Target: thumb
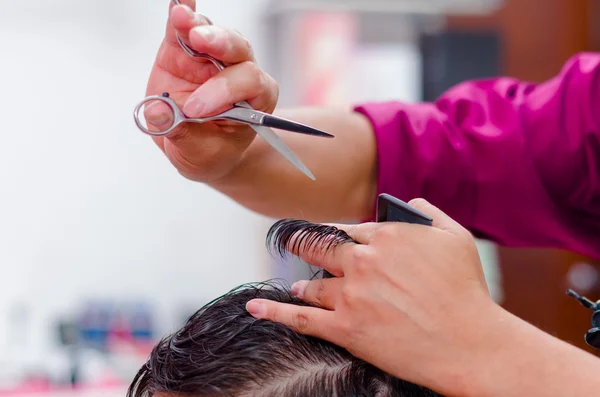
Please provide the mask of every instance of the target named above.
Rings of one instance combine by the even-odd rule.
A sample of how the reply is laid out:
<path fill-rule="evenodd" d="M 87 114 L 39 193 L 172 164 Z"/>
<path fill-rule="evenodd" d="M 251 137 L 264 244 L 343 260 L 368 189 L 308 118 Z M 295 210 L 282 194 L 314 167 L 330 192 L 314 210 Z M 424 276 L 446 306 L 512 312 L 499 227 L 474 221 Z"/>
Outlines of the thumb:
<path fill-rule="evenodd" d="M 463 230 L 462 226 L 438 208 L 430 203 L 426 200 L 421 198 L 410 200 L 409 205 L 421 211 L 433 219 L 433 226 L 439 229 L 446 230 L 452 232 L 456 231 Z"/>

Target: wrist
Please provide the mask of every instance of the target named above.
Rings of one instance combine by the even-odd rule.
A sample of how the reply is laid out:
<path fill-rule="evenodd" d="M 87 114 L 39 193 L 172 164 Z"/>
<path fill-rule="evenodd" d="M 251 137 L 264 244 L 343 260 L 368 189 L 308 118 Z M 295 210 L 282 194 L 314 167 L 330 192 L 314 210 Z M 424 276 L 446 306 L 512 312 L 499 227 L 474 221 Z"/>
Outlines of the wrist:
<path fill-rule="evenodd" d="M 418 368 L 428 369 L 418 375 L 417 383 L 430 388 L 443 395 L 450 397 L 488 397 L 484 392 L 489 389 L 490 361 L 504 361 L 504 350 L 510 347 L 510 338 L 515 338 L 508 330 L 515 328 L 514 322 L 522 321 L 511 315 L 490 299 L 481 298 L 464 305 L 452 315 L 452 320 L 443 331 L 444 333 L 436 343 L 437 348 L 429 348 L 428 354 L 422 357 L 424 361 L 412 362 Z M 392 368 L 390 373 L 396 376 L 403 377 L 401 370 L 396 371 Z M 495 374 L 491 373 L 492 381 Z"/>
<path fill-rule="evenodd" d="M 492 314 L 485 316 L 484 324 L 480 326 L 479 335 L 471 333 L 473 344 L 468 348 L 464 362 L 460 377 L 447 395 L 459 397 L 503 397 L 511 395 L 526 395 L 532 397 L 560 397 L 586 395 L 597 391 L 597 377 L 600 370 L 600 360 L 590 354 L 556 338 L 510 313 L 497 305 Z"/>
<path fill-rule="evenodd" d="M 514 350 L 513 340 L 517 336 L 518 322 L 523 321 L 509 313 L 490 299 L 477 305 L 467 305 L 466 311 L 456 318 L 456 324 L 461 324 L 461 328 L 454 331 L 452 339 L 446 342 L 447 350 L 438 352 L 439 361 L 442 365 L 431 374 L 435 376 L 428 381 L 428 386 L 432 386 L 438 392 L 449 397 L 488 397 L 489 388 L 496 386 L 492 382 L 497 382 L 497 378 L 493 368 L 507 364 L 499 364 L 511 356 L 510 350 Z"/>
<path fill-rule="evenodd" d="M 502 396 L 511 394 L 497 394 L 497 390 L 507 390 L 498 386 L 502 379 L 508 382 L 513 375 L 512 371 L 515 366 L 515 358 L 521 354 L 526 354 L 524 347 L 532 341 L 524 340 L 523 325 L 530 326 L 522 320 L 508 312 L 494 302 L 490 300 L 480 305 L 469 305 L 468 311 L 456 321 L 463 326 L 454 333 L 454 340 L 448 342 L 448 351 L 444 352 L 443 367 L 438 369 L 435 383 L 437 391 L 449 397 L 491 397 Z"/>
<path fill-rule="evenodd" d="M 495 397 L 500 379 L 511 378 L 510 369 L 514 362 L 516 356 L 524 353 L 523 343 L 528 344 L 523 339 L 522 329 L 525 322 L 508 312 L 494 302 L 491 308 L 484 315 L 480 316 L 476 327 L 472 327 L 467 334 L 469 342 L 465 349 L 464 365 L 451 396 L 470 397 Z"/>

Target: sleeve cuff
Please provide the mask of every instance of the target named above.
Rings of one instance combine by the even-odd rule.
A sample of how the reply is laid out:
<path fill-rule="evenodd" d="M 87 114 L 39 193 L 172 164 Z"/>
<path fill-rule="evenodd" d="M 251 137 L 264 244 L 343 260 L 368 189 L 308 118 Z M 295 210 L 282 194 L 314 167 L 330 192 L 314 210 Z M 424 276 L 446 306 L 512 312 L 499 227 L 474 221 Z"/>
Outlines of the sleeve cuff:
<path fill-rule="evenodd" d="M 405 201 L 413 199 L 408 197 L 406 183 L 404 182 L 405 178 L 399 178 L 398 174 L 402 168 L 401 159 L 402 160 L 400 139 L 397 127 L 397 113 L 389 110 L 391 106 L 382 106 L 382 104 L 376 104 L 369 103 L 356 106 L 352 110 L 363 115 L 370 121 L 375 135 L 377 151 L 377 192 L 376 199 L 381 193 L 386 193 Z M 370 222 L 375 222 L 377 200 L 374 201 L 371 218 L 365 221 Z"/>

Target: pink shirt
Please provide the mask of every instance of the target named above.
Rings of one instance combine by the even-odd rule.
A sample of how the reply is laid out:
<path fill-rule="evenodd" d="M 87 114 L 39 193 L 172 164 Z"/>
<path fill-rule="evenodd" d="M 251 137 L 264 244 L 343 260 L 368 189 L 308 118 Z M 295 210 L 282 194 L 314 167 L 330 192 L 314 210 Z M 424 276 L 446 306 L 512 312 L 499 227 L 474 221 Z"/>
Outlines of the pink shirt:
<path fill-rule="evenodd" d="M 425 198 L 443 210 L 471 231 L 475 236 L 492 240 L 506 246 L 560 248 L 600 259 L 600 53 L 581 53 L 571 58 L 556 77 L 541 84 L 534 84 L 505 77 L 465 82 L 450 89 L 434 103 L 409 104 L 397 102 L 363 104 L 355 109 L 370 118 L 375 130 L 378 149 L 378 190 L 407 201 L 417 197 Z"/>

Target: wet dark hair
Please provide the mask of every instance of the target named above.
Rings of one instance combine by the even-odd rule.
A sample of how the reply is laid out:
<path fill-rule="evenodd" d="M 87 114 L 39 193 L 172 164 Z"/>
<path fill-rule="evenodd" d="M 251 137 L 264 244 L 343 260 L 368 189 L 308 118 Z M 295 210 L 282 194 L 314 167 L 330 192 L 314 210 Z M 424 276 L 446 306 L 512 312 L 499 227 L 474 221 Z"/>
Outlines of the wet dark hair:
<path fill-rule="evenodd" d="M 441 397 L 438 393 L 394 377 L 353 356 L 344 349 L 324 340 L 302 335 L 281 324 L 253 318 L 246 310 L 247 301 L 257 298 L 303 306 L 310 306 L 292 295 L 288 286 L 282 280 L 243 285 L 210 303 L 191 316 L 182 328 L 159 342 L 135 377 L 127 393 L 127 397 L 150 397 L 159 392 L 176 396 L 205 397 L 235 396 L 294 397 Z M 288 244 L 310 244 L 319 244 L 331 247 L 353 241 L 348 235 L 334 228 L 293 220 L 284 220 L 274 225 L 267 239 L 268 245 L 281 255 L 294 248 Z"/>
<path fill-rule="evenodd" d="M 330 250 L 340 245 L 348 243 L 359 243 L 354 240 L 344 231 L 332 226 L 312 223 L 303 220 L 289 219 L 284 219 L 274 224 L 268 232 L 266 241 L 267 249 L 273 256 L 278 256 L 284 258 L 291 254 L 296 254 L 301 251 L 317 247 L 325 251 Z M 312 279 L 319 278 L 333 278 L 334 276 L 326 270 L 320 269 L 313 275 Z"/>
<path fill-rule="evenodd" d="M 127 397 L 151 397 L 157 392 L 178 396 L 209 397 L 232 396 L 301 397 L 434 397 L 440 396 L 427 389 L 396 378 L 353 356 L 344 349 L 328 342 L 299 334 L 283 325 L 253 318 L 244 308 L 249 300 L 258 298 L 299 305 L 308 305 L 293 296 L 282 282 L 271 281 L 264 283 L 245 285 L 212 302 L 194 314 L 180 330 L 159 342 L 152 352 L 149 359 L 136 375 L 128 391 Z"/>
<path fill-rule="evenodd" d="M 274 224 L 268 232 L 266 242 L 267 248 L 272 254 L 284 257 L 289 253 L 294 253 L 318 246 L 324 250 L 328 250 L 345 243 L 356 242 L 344 231 L 332 226 L 317 224 L 301 220 L 289 219 L 284 219 Z"/>

